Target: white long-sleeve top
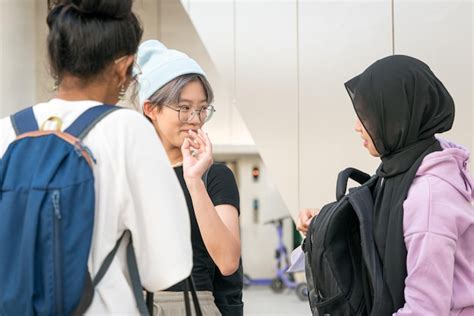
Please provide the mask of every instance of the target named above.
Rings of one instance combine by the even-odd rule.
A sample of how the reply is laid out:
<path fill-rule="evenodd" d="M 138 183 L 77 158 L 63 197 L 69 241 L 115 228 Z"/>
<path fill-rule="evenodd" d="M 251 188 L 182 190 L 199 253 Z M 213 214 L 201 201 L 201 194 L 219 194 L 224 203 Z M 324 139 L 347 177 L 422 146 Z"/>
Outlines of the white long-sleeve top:
<path fill-rule="evenodd" d="M 88 264 L 92 277 L 96 274 L 104 259 L 112 249 L 124 230 L 131 230 L 140 275 L 143 286 L 148 290 L 153 291 L 164 289 L 184 279 L 190 274 L 192 266 L 192 251 L 190 237 L 190 222 L 184 196 L 174 172 L 171 167 L 163 147 L 151 124 L 140 114 L 131 110 L 119 110 L 111 113 L 92 129 L 83 142 L 91 151 L 96 160 L 93 170 L 95 178 L 96 208 L 93 235 Z M 123 242 L 108 271 L 97 287 L 92 304 L 86 315 L 139 315 L 129 279 L 126 258 L 126 243 Z M 87 109 L 100 103 L 93 101 L 66 101 L 58 99 L 53 99 L 48 102 L 34 106 L 34 112 L 39 126 L 51 116 L 59 116 L 63 121 L 63 130 L 69 126 L 77 117 Z M 3 156 L 8 146 L 16 137 L 9 118 L 0 119 L 0 158 Z"/>

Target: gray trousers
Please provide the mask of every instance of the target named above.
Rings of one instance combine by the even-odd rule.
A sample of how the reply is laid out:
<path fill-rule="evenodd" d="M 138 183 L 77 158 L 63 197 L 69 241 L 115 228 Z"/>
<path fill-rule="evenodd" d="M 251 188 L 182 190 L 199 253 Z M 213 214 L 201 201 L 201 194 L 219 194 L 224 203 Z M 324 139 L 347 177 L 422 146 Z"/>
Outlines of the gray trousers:
<path fill-rule="evenodd" d="M 172 292 L 163 291 L 154 293 L 154 316 L 186 316 L 186 313 L 183 292 Z M 215 304 L 212 292 L 208 291 L 198 291 L 197 295 L 202 312 L 203 315 L 208 316 L 222 316 Z M 191 295 L 189 294 L 192 314 L 195 315 L 195 311 Z"/>

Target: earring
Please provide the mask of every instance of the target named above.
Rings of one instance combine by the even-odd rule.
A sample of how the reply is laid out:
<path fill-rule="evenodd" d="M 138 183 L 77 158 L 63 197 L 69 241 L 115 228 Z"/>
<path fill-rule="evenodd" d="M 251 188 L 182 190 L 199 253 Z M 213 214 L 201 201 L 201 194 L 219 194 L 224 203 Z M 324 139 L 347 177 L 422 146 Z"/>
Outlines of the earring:
<path fill-rule="evenodd" d="M 126 89 L 124 85 L 122 85 L 118 95 L 119 100 L 121 100 L 121 101 L 125 100 L 126 90 Z"/>
<path fill-rule="evenodd" d="M 57 76 L 54 76 L 53 91 L 57 91 L 59 87 L 59 80 Z"/>

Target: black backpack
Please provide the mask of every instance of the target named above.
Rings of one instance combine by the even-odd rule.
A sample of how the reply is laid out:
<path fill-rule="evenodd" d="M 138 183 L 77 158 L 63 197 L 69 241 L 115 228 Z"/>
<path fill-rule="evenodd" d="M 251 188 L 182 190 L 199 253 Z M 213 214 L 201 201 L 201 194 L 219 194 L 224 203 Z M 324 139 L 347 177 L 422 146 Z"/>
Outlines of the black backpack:
<path fill-rule="evenodd" d="M 314 315 L 344 316 L 349 315 L 391 315 L 384 303 L 385 286 L 382 276 L 382 268 L 373 237 L 373 203 L 378 177 L 369 175 L 354 168 L 348 168 L 339 173 L 337 182 L 336 195 L 337 201 L 324 206 L 319 214 L 312 219 L 306 238 L 303 243 L 306 262 L 306 274 L 310 307 Z M 349 193 L 345 195 L 348 179 L 356 180 L 361 186 L 349 189 Z"/>

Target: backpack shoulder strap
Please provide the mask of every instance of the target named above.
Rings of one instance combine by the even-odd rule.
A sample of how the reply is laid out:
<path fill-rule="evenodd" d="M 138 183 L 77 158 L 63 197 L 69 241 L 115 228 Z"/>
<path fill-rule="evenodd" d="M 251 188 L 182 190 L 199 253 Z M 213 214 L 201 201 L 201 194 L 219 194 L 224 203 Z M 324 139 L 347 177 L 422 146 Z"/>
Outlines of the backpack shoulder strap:
<path fill-rule="evenodd" d="M 373 201 L 372 194 L 368 185 L 363 185 L 350 193 L 348 196 L 349 201 L 353 208 L 359 220 L 362 252 L 363 261 L 367 269 L 366 270 L 371 287 L 373 290 L 373 302 L 372 311 L 378 311 L 382 307 L 385 290 L 382 272 L 382 267 L 376 248 L 375 241 L 373 235 Z M 369 180 L 372 181 L 377 181 L 376 176 Z M 371 315 L 380 315 L 376 313 Z"/>
<path fill-rule="evenodd" d="M 184 282 L 184 293 L 183 291 L 184 299 L 186 316 L 190 316 L 194 315 L 199 316 L 203 316 L 198 297 L 197 296 L 197 292 L 192 276 L 190 275 Z M 194 306 L 195 314 L 192 313 L 189 298 L 189 291 L 191 294 Z"/>
<path fill-rule="evenodd" d="M 93 127 L 109 114 L 114 111 L 123 108 L 118 106 L 112 105 L 104 105 L 106 104 L 92 107 L 88 109 L 84 112 L 65 130 L 65 132 L 81 140 L 84 139 Z"/>
<path fill-rule="evenodd" d="M 152 314 L 152 310 L 148 310 L 142 290 L 141 280 L 139 274 L 137 261 L 132 242 L 132 236 L 130 231 L 127 229 L 117 241 L 113 249 L 109 253 L 104 260 L 92 282 L 94 288 L 100 282 L 105 274 L 108 270 L 112 262 L 125 235 L 129 233 L 129 240 L 127 245 L 126 252 L 128 270 L 132 285 L 132 289 L 140 315 L 151 316 Z M 83 307 L 79 307 L 75 315 L 82 315 L 84 311 L 88 308 L 90 302 Z"/>
<path fill-rule="evenodd" d="M 10 116 L 11 122 L 17 136 L 25 133 L 34 131 L 38 130 L 38 125 L 34 115 L 33 108 L 29 107 L 14 114 Z"/>
<path fill-rule="evenodd" d="M 140 315 L 150 316 L 154 315 L 148 310 L 143 291 L 142 284 L 140 279 L 136 257 L 133 246 L 132 241 L 132 236 L 130 231 L 130 238 L 129 243 L 127 246 L 127 262 L 129 274 L 131 281 L 132 285 L 132 289 Z"/>

